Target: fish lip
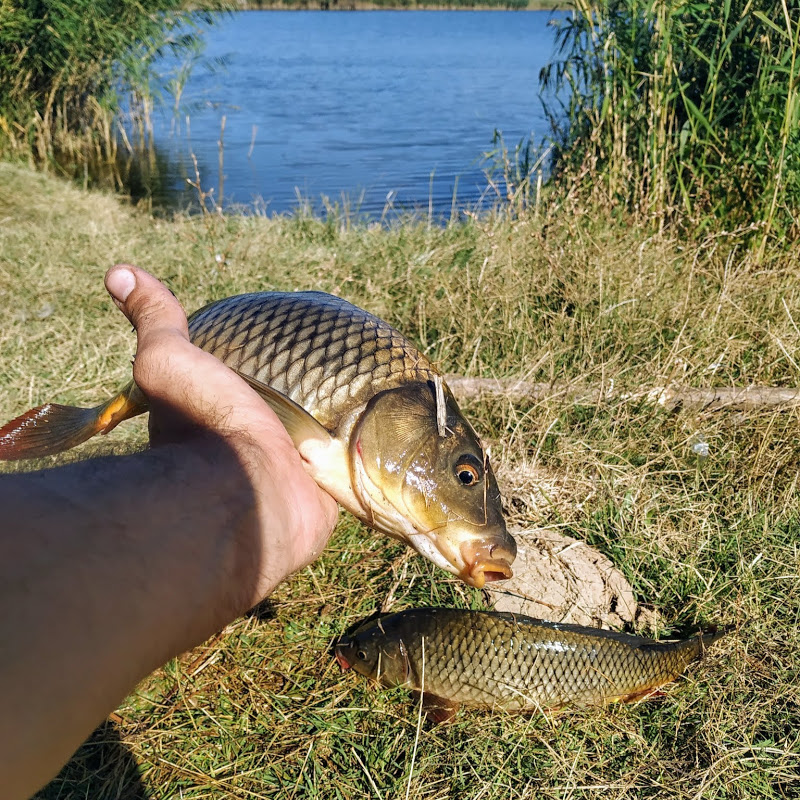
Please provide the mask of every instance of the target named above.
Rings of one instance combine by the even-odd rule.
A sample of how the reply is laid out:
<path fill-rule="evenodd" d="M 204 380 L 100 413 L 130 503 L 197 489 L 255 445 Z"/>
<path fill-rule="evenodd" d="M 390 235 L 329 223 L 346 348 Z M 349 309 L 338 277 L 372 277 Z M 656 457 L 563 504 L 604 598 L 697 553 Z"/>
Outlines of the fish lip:
<path fill-rule="evenodd" d="M 515 547 L 513 552 L 501 544 L 469 541 L 464 543 L 460 548 L 464 566 L 458 576 L 466 583 L 475 588 L 482 589 L 487 582 L 492 582 L 509 579 L 513 576 L 511 565 L 516 554 Z"/>
<path fill-rule="evenodd" d="M 482 589 L 486 583 L 504 580 L 513 577 L 513 572 L 510 564 L 503 560 L 497 560 L 487 562 L 479 561 L 470 566 L 465 567 L 460 576 L 463 581 L 471 586 L 478 589 Z"/>
<path fill-rule="evenodd" d="M 342 672 L 349 670 L 352 666 L 348 661 L 338 646 L 335 650 L 335 658 L 341 668 Z"/>

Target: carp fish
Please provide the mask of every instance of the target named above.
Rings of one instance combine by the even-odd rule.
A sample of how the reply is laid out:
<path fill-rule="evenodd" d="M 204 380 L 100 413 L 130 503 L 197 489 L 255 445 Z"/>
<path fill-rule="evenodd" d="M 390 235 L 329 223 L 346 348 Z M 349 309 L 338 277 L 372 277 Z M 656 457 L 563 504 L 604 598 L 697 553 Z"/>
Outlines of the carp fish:
<path fill-rule="evenodd" d="M 451 718 L 459 706 L 517 711 L 550 710 L 568 706 L 587 706 L 644 699 L 675 678 L 722 633 L 710 633 L 679 641 L 655 641 L 627 634 L 576 625 L 552 623 L 512 613 L 435 608 L 406 610 L 366 622 L 339 640 L 334 653 L 343 669 L 352 669 L 388 687 L 402 686 L 421 694 L 429 715 L 438 722 Z"/>
<path fill-rule="evenodd" d="M 510 576 L 517 545 L 505 527 L 499 491 L 486 452 L 434 365 L 404 337 L 383 321 L 340 298 L 320 292 L 275 293 L 263 292 L 229 297 L 204 306 L 189 318 L 190 341 L 220 359 L 245 379 L 277 413 L 317 483 L 367 526 L 406 542 L 431 561 L 475 587 Z M 98 433 L 107 433 L 121 421 L 147 411 L 147 399 L 132 380 L 112 399 L 94 408 L 80 408 L 49 403 L 31 410 L 0 428 L 0 461 L 51 455 L 75 446 Z"/>

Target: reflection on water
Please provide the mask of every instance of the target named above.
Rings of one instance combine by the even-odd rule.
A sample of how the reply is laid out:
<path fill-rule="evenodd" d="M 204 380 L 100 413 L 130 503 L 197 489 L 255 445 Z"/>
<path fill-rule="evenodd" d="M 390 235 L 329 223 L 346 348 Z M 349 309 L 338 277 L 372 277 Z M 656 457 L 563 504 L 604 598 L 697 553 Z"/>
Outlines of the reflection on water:
<path fill-rule="evenodd" d="M 198 198 L 194 189 L 188 183 L 174 184 L 177 165 L 172 163 L 169 151 L 152 142 L 149 146 L 136 146 L 128 150 L 119 145 L 112 159 L 99 158 L 93 153 L 76 162 L 74 155 L 55 153 L 54 158 L 60 173 L 76 181 L 123 193 L 131 198 L 134 204 L 144 203 L 157 211 L 174 209 L 199 210 Z"/>
<path fill-rule="evenodd" d="M 126 152 L 118 154 L 114 168 L 135 203 L 145 202 L 157 210 L 186 210 L 193 212 L 202 210 L 203 193 L 211 195 L 205 199 L 205 207 L 211 211 L 214 207 L 214 187 L 205 183 L 201 176 L 210 174 L 209 167 L 195 158 L 194 163 L 188 165 L 191 169 L 191 174 L 187 169 L 187 164 L 181 159 L 176 160 L 169 149 L 154 143 L 145 149 L 138 148 L 132 153 Z"/>
<path fill-rule="evenodd" d="M 128 182 L 136 196 L 151 198 L 153 205 L 181 209 L 197 203 L 202 192 L 208 204 L 251 204 L 259 198 L 269 212 L 288 212 L 305 200 L 317 211 L 324 210 L 324 198 L 376 219 L 388 209 L 414 209 L 440 217 L 497 196 L 486 180 L 484 154 L 491 149 L 494 129 L 500 129 L 510 149 L 527 136 L 539 141 L 549 129 L 538 97 L 538 73 L 553 55 L 551 12 L 318 12 L 249 11 L 229 14 L 205 34 L 208 44 L 205 60 L 195 67 L 183 90 L 178 114 L 161 113 L 154 121 L 155 145 L 145 158 L 123 160 Z M 163 61 L 164 73 L 179 69 L 179 64 Z"/>

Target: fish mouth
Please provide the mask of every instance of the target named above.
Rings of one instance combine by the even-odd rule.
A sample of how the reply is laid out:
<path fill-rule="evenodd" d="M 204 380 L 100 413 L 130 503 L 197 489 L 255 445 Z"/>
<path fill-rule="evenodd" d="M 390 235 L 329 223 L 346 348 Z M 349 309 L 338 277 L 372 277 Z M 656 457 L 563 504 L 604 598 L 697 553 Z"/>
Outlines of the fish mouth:
<path fill-rule="evenodd" d="M 508 579 L 513 575 L 511 565 L 516 555 L 516 548 L 510 548 L 501 544 L 493 544 L 485 542 L 465 542 L 461 547 L 461 554 L 465 566 L 459 573 L 459 577 L 466 583 L 481 590 L 486 583 Z"/>
<path fill-rule="evenodd" d="M 341 668 L 342 672 L 349 670 L 352 666 L 344 655 L 338 646 L 335 650 L 335 658 Z"/>

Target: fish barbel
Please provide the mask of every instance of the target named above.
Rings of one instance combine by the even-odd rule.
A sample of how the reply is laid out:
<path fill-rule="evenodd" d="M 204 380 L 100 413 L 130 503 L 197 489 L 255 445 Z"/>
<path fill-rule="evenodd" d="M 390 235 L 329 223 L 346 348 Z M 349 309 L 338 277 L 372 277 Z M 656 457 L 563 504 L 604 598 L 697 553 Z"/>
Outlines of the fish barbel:
<path fill-rule="evenodd" d="M 423 694 L 423 701 L 435 720 L 448 719 L 459 706 L 517 711 L 554 709 L 569 705 L 584 706 L 643 699 L 682 673 L 721 633 L 706 634 L 681 641 L 656 641 L 621 633 L 576 625 L 552 623 L 512 613 L 435 608 L 402 611 L 364 623 L 336 644 L 336 657 L 343 669 L 352 668 L 386 686 L 403 686 Z"/>
<path fill-rule="evenodd" d="M 278 414 L 316 482 L 365 524 L 408 543 L 430 560 L 479 589 L 487 581 L 509 578 L 517 546 L 504 525 L 499 491 L 485 452 L 434 365 L 392 326 L 340 298 L 320 292 L 277 293 L 263 292 L 230 297 L 211 303 L 189 317 L 189 331 L 192 342 L 221 360 L 244 378 Z M 56 454 L 115 427 L 119 422 L 147 411 L 147 400 L 133 381 L 107 402 L 92 409 L 49 404 L 31 410 L 0 428 L 0 461 Z"/>

